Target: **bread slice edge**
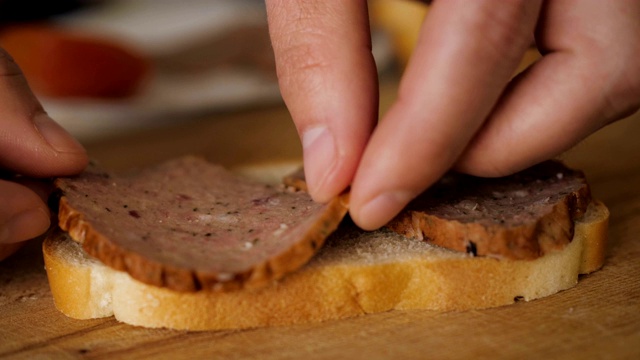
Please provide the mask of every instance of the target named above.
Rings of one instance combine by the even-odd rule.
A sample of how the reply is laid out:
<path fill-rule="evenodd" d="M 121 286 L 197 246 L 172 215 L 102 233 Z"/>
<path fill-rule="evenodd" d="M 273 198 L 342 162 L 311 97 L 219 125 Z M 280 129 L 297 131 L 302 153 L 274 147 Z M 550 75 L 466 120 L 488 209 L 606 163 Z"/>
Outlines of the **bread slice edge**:
<path fill-rule="evenodd" d="M 547 296 L 575 286 L 580 275 L 600 269 L 604 261 L 609 213 L 605 205 L 594 200 L 583 218 L 577 221 L 573 241 L 561 251 L 548 254 L 535 260 L 502 260 L 464 255 L 425 258 L 415 257 L 375 263 L 333 263 L 305 267 L 281 280 L 261 289 L 236 291 L 221 293 L 181 293 L 144 284 L 133 279 L 125 273 L 113 270 L 86 255 L 79 245 L 68 239 L 66 234 L 54 233 L 43 242 L 45 265 L 56 308 L 67 316 L 78 319 L 87 319 L 114 316 L 117 320 L 133 325 L 194 330 L 236 329 L 323 321 L 393 310 L 420 309 L 443 311 L 478 309 L 506 305 L 522 300 L 527 301 Z"/>

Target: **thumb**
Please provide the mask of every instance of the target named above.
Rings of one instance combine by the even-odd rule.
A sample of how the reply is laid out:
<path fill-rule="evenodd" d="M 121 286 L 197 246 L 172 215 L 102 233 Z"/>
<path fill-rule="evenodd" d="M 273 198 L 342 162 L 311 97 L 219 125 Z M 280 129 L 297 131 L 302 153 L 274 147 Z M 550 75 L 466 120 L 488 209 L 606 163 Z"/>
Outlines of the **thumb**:
<path fill-rule="evenodd" d="M 8 53 L 0 48 L 0 169 L 11 172 L 33 177 L 45 177 L 67 175 L 79 172 L 85 167 L 88 161 L 87 155 L 83 147 L 60 126 L 48 116 L 29 88 L 27 82 L 18 66 Z"/>
<path fill-rule="evenodd" d="M 19 68 L 7 52 L 0 48 L 0 176 L 8 174 L 11 180 L 27 177 L 45 177 L 69 175 L 79 172 L 85 167 L 88 161 L 87 154 L 81 145 L 48 116 L 29 88 L 27 82 Z M 33 189 L 13 182 L 0 179 L 0 257 L 7 256 L 16 249 L 17 245 L 6 245 L 35 237 L 45 232 L 50 224 L 49 211 L 46 205 Z M 11 173 L 23 176 L 14 178 Z"/>

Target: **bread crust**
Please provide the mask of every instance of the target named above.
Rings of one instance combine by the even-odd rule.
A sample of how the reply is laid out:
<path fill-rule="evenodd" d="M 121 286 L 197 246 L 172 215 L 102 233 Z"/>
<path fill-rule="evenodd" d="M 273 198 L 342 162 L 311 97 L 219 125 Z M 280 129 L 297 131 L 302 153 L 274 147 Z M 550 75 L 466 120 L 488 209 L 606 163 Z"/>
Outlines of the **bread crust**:
<path fill-rule="evenodd" d="M 348 205 L 348 194 L 336 197 L 323 207 L 321 214 L 316 214 L 312 220 L 304 224 L 304 234 L 286 250 L 244 271 L 224 274 L 185 267 L 178 267 L 151 259 L 145 255 L 126 247 L 101 233 L 86 214 L 76 208 L 63 193 L 59 200 L 58 211 L 59 227 L 70 234 L 71 238 L 81 243 L 86 252 L 114 269 L 127 272 L 135 279 L 150 285 L 168 288 L 175 291 L 197 291 L 203 289 L 221 291 L 228 291 L 248 287 L 261 287 L 301 267 L 320 249 L 327 236 L 335 230 L 346 213 Z M 183 161 L 200 161 L 189 158 Z"/>
<path fill-rule="evenodd" d="M 584 214 L 590 199 L 589 189 L 586 184 L 577 191 L 568 194 L 551 207 L 549 211 L 533 221 L 516 226 L 507 227 L 493 223 L 466 223 L 449 219 L 444 219 L 439 216 L 416 210 L 406 210 L 401 213 L 387 225 L 388 228 L 405 236 L 420 239 L 453 250 L 472 253 L 474 255 L 510 259 L 536 259 L 550 252 L 564 248 L 573 238 L 575 220 Z"/>

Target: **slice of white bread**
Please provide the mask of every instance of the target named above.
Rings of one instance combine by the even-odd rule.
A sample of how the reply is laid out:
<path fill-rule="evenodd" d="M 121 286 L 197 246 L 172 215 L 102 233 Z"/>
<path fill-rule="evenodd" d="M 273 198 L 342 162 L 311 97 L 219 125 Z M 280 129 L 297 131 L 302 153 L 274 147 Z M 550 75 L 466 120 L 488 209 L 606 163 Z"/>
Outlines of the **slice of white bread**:
<path fill-rule="evenodd" d="M 576 285 L 579 275 L 597 270 L 603 264 L 609 213 L 601 202 L 593 202 L 584 217 L 576 222 L 574 239 L 563 250 L 551 253 L 535 260 L 502 260 L 468 255 L 436 247 L 417 240 L 407 239 L 390 231 L 362 232 L 352 227 L 340 230 L 332 236 L 314 259 L 301 269 L 265 288 L 218 293 L 181 293 L 140 283 L 122 272 L 115 271 L 88 257 L 77 243 L 70 240 L 65 234 L 53 233 L 43 244 L 45 264 L 55 303 L 58 309 L 68 316 L 80 319 L 114 316 L 120 321 L 138 326 L 196 330 L 244 328 L 323 321 L 397 309 L 429 309 L 442 311 L 475 309 L 506 305 L 521 300 L 526 301 L 550 295 Z"/>

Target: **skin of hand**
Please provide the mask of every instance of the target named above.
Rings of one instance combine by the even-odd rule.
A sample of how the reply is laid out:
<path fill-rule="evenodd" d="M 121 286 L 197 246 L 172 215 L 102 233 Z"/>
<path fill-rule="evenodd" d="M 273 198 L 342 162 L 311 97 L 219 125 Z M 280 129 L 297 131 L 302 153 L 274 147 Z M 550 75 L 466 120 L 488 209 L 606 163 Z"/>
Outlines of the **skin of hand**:
<path fill-rule="evenodd" d="M 478 176 L 504 176 L 558 155 L 600 128 L 637 111 L 640 103 L 640 0 L 558 0 L 551 1 L 519 0 L 447 0 L 434 2 L 422 26 L 417 46 L 402 77 L 396 101 L 377 125 L 378 92 L 375 65 L 372 57 L 366 0 L 266 0 L 267 12 L 281 91 L 303 143 L 305 173 L 310 193 L 315 200 L 325 202 L 351 185 L 350 213 L 355 222 L 364 229 L 375 229 L 389 221 L 410 201 L 451 169 Z M 512 78 L 519 62 L 531 42 L 532 35 L 543 57 L 525 71 Z"/>
<path fill-rule="evenodd" d="M 44 233 L 50 226 L 50 213 L 46 203 L 48 182 L 36 180 L 75 174 L 82 171 L 88 163 L 88 157 L 83 147 L 61 127 L 48 116 L 29 88 L 27 82 L 18 66 L 7 52 L 0 48 L 0 261 L 18 248 L 16 243 L 33 238 Z"/>

